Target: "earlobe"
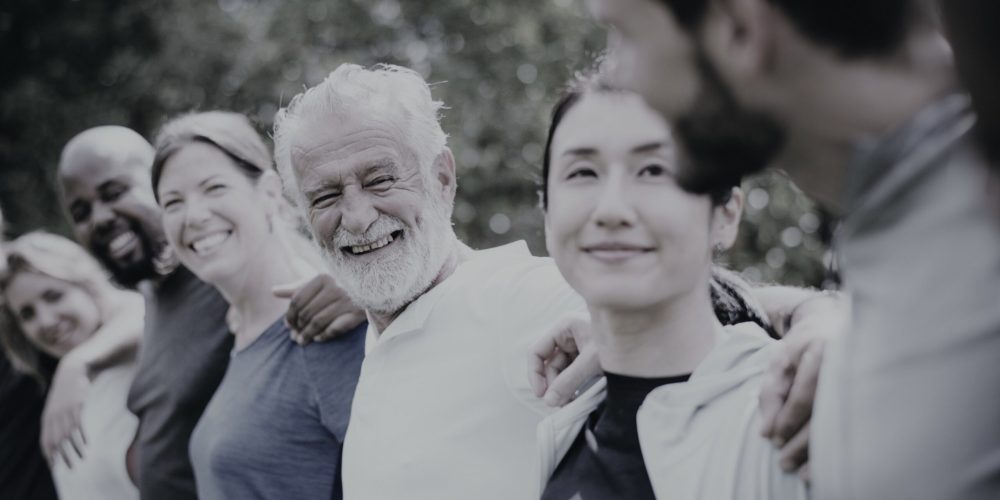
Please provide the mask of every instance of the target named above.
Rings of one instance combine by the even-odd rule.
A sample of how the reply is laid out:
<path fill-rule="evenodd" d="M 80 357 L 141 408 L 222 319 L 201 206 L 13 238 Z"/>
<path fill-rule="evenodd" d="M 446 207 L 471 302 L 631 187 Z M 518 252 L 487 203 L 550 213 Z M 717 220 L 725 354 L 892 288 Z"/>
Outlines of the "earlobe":
<path fill-rule="evenodd" d="M 455 160 L 450 148 L 445 147 L 438 156 L 435 161 L 435 170 L 436 176 L 442 187 L 443 192 L 449 199 L 454 197 L 456 190 L 457 182 Z"/>

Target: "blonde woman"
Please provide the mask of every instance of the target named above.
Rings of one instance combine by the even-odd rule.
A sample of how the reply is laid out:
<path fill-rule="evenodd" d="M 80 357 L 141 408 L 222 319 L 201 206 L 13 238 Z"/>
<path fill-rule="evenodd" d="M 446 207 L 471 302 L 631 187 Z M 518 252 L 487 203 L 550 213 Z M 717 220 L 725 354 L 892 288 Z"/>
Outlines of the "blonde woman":
<path fill-rule="evenodd" d="M 0 291 L 3 295 L 3 313 L 9 326 L 0 330 L 0 337 L 15 369 L 45 382 L 40 363 L 43 354 L 59 359 L 72 355 L 86 357 L 88 351 L 103 352 L 109 343 L 120 344 L 123 338 L 137 338 L 142 326 L 143 298 L 136 293 L 122 290 L 112 285 L 98 263 L 80 246 L 62 237 L 44 233 L 30 233 L 4 245 L 6 265 L 0 276 Z M 137 427 L 137 419 L 125 408 L 126 397 L 134 372 L 134 350 L 113 358 L 108 358 L 89 366 L 89 387 L 79 416 L 80 428 L 56 450 L 50 450 L 52 473 L 61 499 L 137 499 L 139 493 L 130 480 L 126 465 L 127 450 Z"/>
<path fill-rule="evenodd" d="M 314 275 L 321 269 L 317 251 L 286 221 L 287 207 L 268 149 L 245 116 L 224 112 L 209 112 L 183 116 L 165 124 L 157 139 L 151 182 L 163 212 L 163 228 L 171 247 L 184 266 L 205 282 L 215 287 L 230 305 L 230 325 L 235 337 L 233 352 L 225 376 L 191 436 L 190 451 L 199 497 L 245 499 L 340 498 L 339 462 L 351 404 L 362 361 L 366 322 L 334 340 L 302 346 L 288 341 L 290 327 L 285 319 L 290 301 L 273 294 L 274 287 Z"/>

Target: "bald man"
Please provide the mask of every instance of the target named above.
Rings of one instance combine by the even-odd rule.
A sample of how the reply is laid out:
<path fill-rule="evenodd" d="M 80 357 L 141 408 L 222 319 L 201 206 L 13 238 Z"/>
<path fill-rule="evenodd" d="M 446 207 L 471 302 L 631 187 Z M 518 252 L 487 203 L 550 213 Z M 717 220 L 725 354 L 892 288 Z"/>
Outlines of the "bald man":
<path fill-rule="evenodd" d="M 143 500 L 180 500 L 197 499 L 193 473 L 188 456 L 188 442 L 196 422 L 222 379 L 233 343 L 226 323 L 227 303 L 214 289 L 177 264 L 167 244 L 160 220 L 160 211 L 152 192 L 149 174 L 155 150 L 142 136 L 125 127 L 103 126 L 86 130 L 71 139 L 62 152 L 58 172 L 64 208 L 70 217 L 77 238 L 109 271 L 114 279 L 123 286 L 140 289 L 146 297 L 146 318 L 137 372 L 128 397 L 128 407 L 141 421 L 129 458 Z"/>
<path fill-rule="evenodd" d="M 140 289 L 146 297 L 146 317 L 137 373 L 128 398 L 128 408 L 141 419 L 133 449 L 139 489 L 142 500 L 178 500 L 197 499 L 193 473 L 188 455 L 189 437 L 226 371 L 232 344 L 226 321 L 228 305 L 218 293 L 178 263 L 166 241 L 161 222 L 161 211 L 153 196 L 150 173 L 154 152 L 150 144 L 136 132 L 118 125 L 90 128 L 71 139 L 62 152 L 58 172 L 64 207 L 70 217 L 78 240 L 109 270 L 116 281 L 125 286 Z M 363 318 L 363 313 L 344 299 L 343 294 L 327 275 L 317 277 L 297 291 L 288 316 L 299 319 L 291 324 L 302 331 L 330 333 L 330 317 L 353 316 L 346 329 L 353 329 Z"/>

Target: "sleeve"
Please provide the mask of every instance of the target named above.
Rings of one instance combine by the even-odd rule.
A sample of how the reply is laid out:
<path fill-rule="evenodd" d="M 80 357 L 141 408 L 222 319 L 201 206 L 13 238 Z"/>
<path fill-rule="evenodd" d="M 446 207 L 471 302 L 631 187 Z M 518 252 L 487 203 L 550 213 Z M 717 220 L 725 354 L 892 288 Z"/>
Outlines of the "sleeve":
<path fill-rule="evenodd" d="M 311 391 L 318 407 L 321 421 L 324 427 L 342 442 L 345 436 L 355 389 L 357 384 L 364 355 L 364 341 L 367 323 L 363 322 L 351 331 L 326 342 L 314 343 L 299 348 Z"/>
<path fill-rule="evenodd" d="M 745 428 L 743 453 L 741 459 L 743 471 L 739 480 L 740 485 L 736 491 L 739 498 L 751 498 L 761 500 L 808 500 L 809 496 L 805 483 L 794 473 L 785 472 L 780 465 L 780 452 L 768 441 L 760 436 L 756 431 L 761 425 L 760 416 L 755 404 L 752 406 L 749 424 Z M 754 492 L 752 496 L 745 496 L 748 492 Z"/>
<path fill-rule="evenodd" d="M 540 414 L 547 415 L 554 410 L 533 394 L 529 379 L 529 355 L 531 347 L 548 332 L 559 321 L 569 315 L 587 314 L 587 309 L 583 300 L 566 282 L 551 259 L 533 258 L 535 262 L 515 275 L 504 277 L 514 281 L 503 289 L 510 290 L 506 302 L 511 305 L 504 307 L 496 307 L 497 320 L 506 331 L 502 333 L 500 351 L 504 357 L 503 362 L 504 375 L 509 388 L 516 398 Z"/>

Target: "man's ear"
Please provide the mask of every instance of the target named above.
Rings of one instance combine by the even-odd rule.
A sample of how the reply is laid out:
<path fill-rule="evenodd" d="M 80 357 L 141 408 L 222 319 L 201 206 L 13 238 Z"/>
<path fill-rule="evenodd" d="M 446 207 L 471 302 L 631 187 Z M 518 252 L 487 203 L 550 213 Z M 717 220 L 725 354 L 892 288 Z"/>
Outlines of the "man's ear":
<path fill-rule="evenodd" d="M 720 0 L 711 3 L 701 36 L 707 55 L 723 74 L 741 79 L 765 72 L 770 64 L 775 50 L 774 19 L 775 12 L 768 0 Z"/>
<path fill-rule="evenodd" d="M 744 203 L 744 197 L 743 192 L 739 187 L 734 187 L 730 198 L 725 204 L 715 207 L 713 210 L 711 242 L 713 248 L 728 249 L 735 243 L 742 215 Z"/>
<path fill-rule="evenodd" d="M 440 184 L 442 190 L 441 192 L 445 200 L 453 201 L 457 190 L 457 179 L 455 161 L 450 148 L 445 147 L 437 157 L 434 163 L 434 175 Z"/>

